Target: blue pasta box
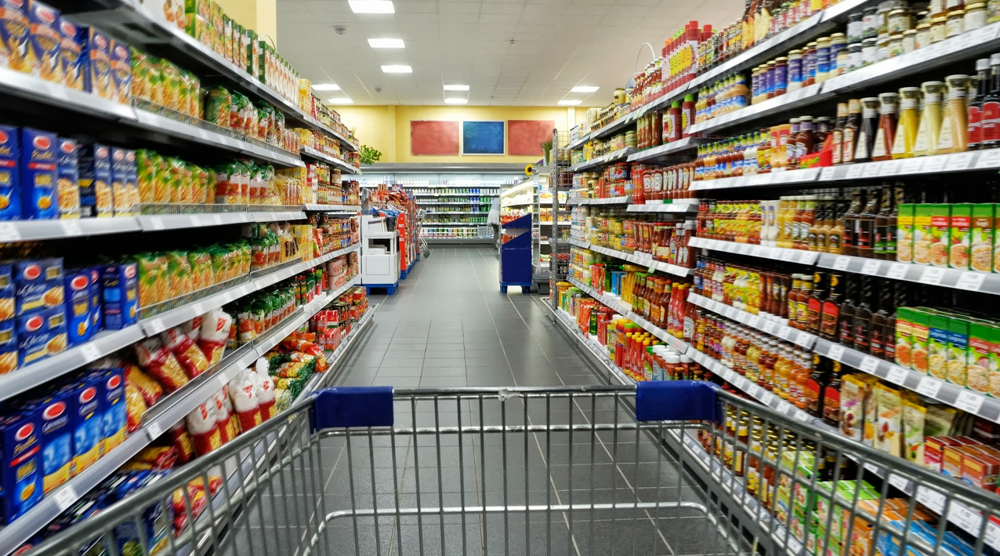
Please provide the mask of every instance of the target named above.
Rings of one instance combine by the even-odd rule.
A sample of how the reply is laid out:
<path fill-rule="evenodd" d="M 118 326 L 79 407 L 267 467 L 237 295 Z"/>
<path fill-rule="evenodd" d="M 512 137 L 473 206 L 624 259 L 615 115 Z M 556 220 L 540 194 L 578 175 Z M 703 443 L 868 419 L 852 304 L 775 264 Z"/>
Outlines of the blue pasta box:
<path fill-rule="evenodd" d="M 30 38 L 30 28 L 27 15 L 27 7 L 24 0 L 0 0 L 0 66 L 9 68 L 19 72 L 30 73 L 31 67 L 28 45 Z"/>
<path fill-rule="evenodd" d="M 14 318 L 15 314 L 15 290 L 13 278 L 13 265 L 6 263 L 0 263 L 0 322 L 9 320 Z"/>
<path fill-rule="evenodd" d="M 37 0 L 29 0 L 28 17 L 30 32 L 29 48 L 32 54 L 32 64 L 31 73 L 48 81 L 62 84 L 62 77 L 59 64 L 59 56 L 61 37 L 59 30 L 60 19 L 60 12 L 48 5 Z"/>
<path fill-rule="evenodd" d="M 129 204 L 131 208 L 131 214 L 138 215 L 139 211 L 140 198 L 138 184 L 138 168 L 135 150 L 127 150 L 125 154 L 126 162 L 126 190 L 129 197 Z"/>
<path fill-rule="evenodd" d="M 138 319 L 138 276 L 137 263 L 131 262 L 105 266 L 102 276 L 103 312 L 104 328 L 111 330 L 118 330 L 136 323 Z"/>
<path fill-rule="evenodd" d="M 15 314 L 19 317 L 34 312 L 62 308 L 64 301 L 63 266 L 61 257 L 44 259 L 20 261 L 13 263 L 12 272 L 15 291 Z"/>
<path fill-rule="evenodd" d="M 79 167 L 79 187 L 81 199 L 81 215 L 85 217 L 108 217 L 113 216 L 113 203 L 111 189 L 111 148 L 102 144 L 81 145 L 78 151 Z"/>
<path fill-rule="evenodd" d="M 131 89 L 132 73 L 131 50 L 128 44 L 118 40 L 113 40 L 111 50 L 111 73 L 114 84 L 114 88 L 115 100 L 122 104 L 131 104 Z"/>
<path fill-rule="evenodd" d="M 91 325 L 92 333 L 94 334 L 103 329 L 102 286 L 101 277 L 102 277 L 103 267 L 92 267 L 88 269 L 91 281 L 91 294 L 92 298 L 91 305 Z"/>
<path fill-rule="evenodd" d="M 8 373 L 18 368 L 19 364 L 18 351 L 18 345 L 15 324 L 15 320 L 0 321 L 0 375 Z"/>
<path fill-rule="evenodd" d="M 19 132 L 16 127 L 6 126 L 0 126 L 0 220 L 19 220 L 21 215 L 20 200 L 20 161 Z"/>
<path fill-rule="evenodd" d="M 83 62 L 86 66 L 84 70 L 84 90 L 92 93 L 101 98 L 109 100 L 116 100 L 114 85 L 111 68 L 111 56 L 112 40 L 106 35 L 92 27 L 78 26 L 78 41 L 81 45 Z"/>
<path fill-rule="evenodd" d="M 165 550 L 168 545 L 167 535 L 171 534 L 171 516 L 170 507 L 155 501 L 145 508 L 138 519 L 126 520 L 115 527 L 113 535 L 119 553 L 126 554 L 156 554 Z M 127 473 L 126 481 L 116 483 L 113 488 L 113 495 L 109 496 L 109 500 L 116 498 L 120 500 L 134 491 L 152 484 L 161 478 L 162 474 L 145 471 L 132 471 Z"/>
<path fill-rule="evenodd" d="M 72 475 L 73 453 L 72 443 L 74 430 L 71 411 L 72 397 L 66 390 L 57 390 L 52 394 L 34 402 L 32 406 L 37 410 L 40 417 L 42 454 L 43 493 L 47 493 L 68 481 Z"/>
<path fill-rule="evenodd" d="M 42 499 L 41 436 L 41 429 L 38 412 L 30 409 L 18 413 L 0 417 L 0 461 L 4 463 L 0 476 L 0 523 L 9 524 L 36 505 Z"/>
<path fill-rule="evenodd" d="M 103 448 L 102 453 L 106 454 L 121 444 L 125 438 L 127 427 L 127 417 L 125 403 L 125 388 L 124 373 L 122 369 L 116 368 L 98 371 L 95 373 L 99 378 L 98 382 L 100 386 L 99 394 L 101 403 Z"/>
<path fill-rule="evenodd" d="M 75 477 L 99 459 L 103 445 L 103 416 L 101 412 L 100 392 L 101 388 L 99 378 L 89 373 L 80 381 L 67 386 L 63 389 L 69 393 L 70 406 L 74 432 L 73 441 L 73 463 L 72 472 Z"/>
<path fill-rule="evenodd" d="M 91 274 L 89 269 L 68 272 L 64 278 L 66 302 L 65 306 L 66 314 L 68 338 L 69 345 L 77 345 L 89 341 L 93 335 L 93 330 L 91 326 L 92 314 L 92 305 Z"/>
<path fill-rule="evenodd" d="M 30 128 L 21 128 L 21 182 L 20 186 L 22 218 L 27 219 L 53 219 L 59 214 L 55 194 L 57 162 L 56 134 Z"/>
<path fill-rule="evenodd" d="M 15 328 L 18 344 L 18 357 L 21 364 L 26 366 L 62 352 L 66 349 L 68 343 L 66 325 L 65 309 L 59 308 L 39 312 L 17 318 Z"/>
<path fill-rule="evenodd" d="M 65 18 L 61 18 L 59 26 L 60 36 L 59 61 L 59 69 L 65 86 L 78 91 L 84 90 L 85 72 L 86 68 L 82 54 L 83 48 L 80 42 L 78 26 Z"/>
<path fill-rule="evenodd" d="M 113 198 L 115 216 L 125 216 L 133 214 L 133 208 L 131 202 L 131 197 L 128 192 L 128 182 L 129 176 L 127 154 L 128 156 L 128 149 L 112 147 L 111 152 L 112 161 L 111 164 L 111 187 Z"/>
<path fill-rule="evenodd" d="M 73 139 L 58 137 L 57 173 L 56 194 L 58 214 L 59 218 L 66 219 L 72 219 L 79 218 L 81 214 L 80 205 L 79 176 L 78 143 Z"/>

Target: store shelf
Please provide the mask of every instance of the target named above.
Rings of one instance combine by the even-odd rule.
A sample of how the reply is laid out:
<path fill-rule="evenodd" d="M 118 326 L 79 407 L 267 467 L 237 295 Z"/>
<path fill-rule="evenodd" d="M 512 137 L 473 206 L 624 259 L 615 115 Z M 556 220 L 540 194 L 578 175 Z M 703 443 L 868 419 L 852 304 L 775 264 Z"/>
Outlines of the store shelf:
<path fill-rule="evenodd" d="M 701 248 L 724 252 L 773 260 L 811 265 L 815 263 L 820 254 L 815 252 L 802 250 L 763 246 L 732 242 L 696 237 L 692 237 L 689 241 L 689 247 Z"/>
<path fill-rule="evenodd" d="M 345 205 L 333 205 L 311 204 L 304 205 L 304 211 L 309 212 L 360 212 L 361 208 L 360 206 Z"/>
<path fill-rule="evenodd" d="M 995 295 L 1000 295 L 1000 274 L 944 268 L 925 265 L 887 261 L 840 255 L 820 254 L 817 266 L 828 269 L 919 283 Z"/>
<path fill-rule="evenodd" d="M 603 127 L 586 135 L 568 145 L 567 149 L 574 150 L 580 148 L 586 143 L 591 140 L 612 134 L 624 128 L 634 120 L 634 112 L 629 112 Z"/>
<path fill-rule="evenodd" d="M 420 224 L 421 226 L 432 227 L 445 227 L 468 226 L 485 226 L 489 225 L 485 222 L 479 223 L 447 222 L 433 222 L 421 221 Z"/>
<path fill-rule="evenodd" d="M 639 151 L 627 157 L 627 162 L 640 162 L 647 161 L 651 162 L 663 159 L 669 158 L 680 153 L 694 150 L 698 146 L 710 141 L 706 139 L 688 137 L 667 144 Z"/>
<path fill-rule="evenodd" d="M 331 164 L 339 168 L 342 172 L 350 174 L 362 174 L 360 169 L 351 165 L 341 159 L 307 146 L 302 146 L 299 153 L 303 156 Z"/>
<path fill-rule="evenodd" d="M 633 147 L 626 147 L 608 153 L 595 158 L 589 161 L 574 165 L 569 168 L 569 172 L 580 172 L 588 169 L 597 168 L 604 165 L 615 163 L 624 159 L 636 152 L 637 149 Z"/>
<path fill-rule="evenodd" d="M 686 133 L 709 133 L 758 119 L 774 115 L 783 114 L 801 107 L 818 103 L 833 97 L 834 93 L 823 91 L 824 83 L 818 83 L 783 95 L 725 114 L 716 117 L 709 120 L 688 126 Z"/>
<path fill-rule="evenodd" d="M 567 199 L 566 205 L 618 205 L 631 203 L 632 199 L 631 194 L 626 196 L 622 196 L 605 198 L 597 198 Z"/>
<path fill-rule="evenodd" d="M 117 217 L 115 218 L 95 218 L 64 220 L 44 220 L 0 222 L 0 243 L 53 239 L 135 232 L 142 230 L 139 223 L 135 217 Z"/>
<path fill-rule="evenodd" d="M 74 112 L 114 122 L 137 122 L 137 116 L 130 105 L 117 103 L 86 92 L 74 90 L 52 82 L 47 81 L 29 74 L 16 71 L 0 66 L 0 94 L 18 97 L 47 107 Z"/>
<path fill-rule="evenodd" d="M 572 225 L 572 222 L 566 221 L 561 221 L 556 225 L 564 226 L 562 225 L 568 226 Z M 543 222 L 537 223 L 540 225 L 550 226 L 554 223 L 550 221 L 546 221 L 548 222 Z"/>
<path fill-rule="evenodd" d="M 659 203 L 654 201 L 643 204 L 631 204 L 627 207 L 626 212 L 633 213 L 688 213 L 697 212 L 698 206 L 697 202 L 691 203 L 685 203 L 680 201 L 676 201 L 668 203 Z"/>
<path fill-rule="evenodd" d="M 250 214 L 253 221 L 259 223 L 292 220 L 299 220 L 307 218 L 305 214 L 302 210 L 293 210 L 291 211 L 251 211 Z"/>
<path fill-rule="evenodd" d="M 688 296 L 687 301 L 708 310 L 786 341 L 794 343 L 806 349 L 811 349 L 816 342 L 817 336 L 791 327 L 775 319 L 750 313 L 691 292 Z"/>
<path fill-rule="evenodd" d="M 689 269 L 672 264 L 654 260 L 650 255 L 629 253 L 608 248 L 577 239 L 569 239 L 568 242 L 572 245 L 600 253 L 646 267 L 651 271 L 656 270 L 677 276 L 683 277 L 688 275 Z"/>
<path fill-rule="evenodd" d="M 431 215 L 479 215 L 488 216 L 489 212 L 487 211 L 446 211 L 434 212 L 428 211 L 424 214 Z"/>
<path fill-rule="evenodd" d="M 422 206 L 427 205 L 459 205 L 464 206 L 483 205 L 487 205 L 491 204 L 491 201 L 472 201 L 456 202 L 428 201 L 418 201 L 418 205 Z"/>
<path fill-rule="evenodd" d="M 732 189 L 748 187 L 771 187 L 781 185 L 790 185 L 814 182 L 826 168 L 812 168 L 808 169 L 779 171 L 767 173 L 709 180 L 693 181 L 688 188 L 693 191 L 714 190 Z M 855 166 L 863 166 L 862 163 Z"/>
<path fill-rule="evenodd" d="M 431 237 L 425 239 L 431 244 L 441 243 L 439 244 L 452 243 L 461 243 L 484 244 L 492 244 L 496 242 L 496 238 L 483 238 L 473 237 L 465 238 Z"/>
<path fill-rule="evenodd" d="M 181 214 L 169 215 L 146 215 L 136 217 L 138 226 L 142 231 L 147 232 L 225 225 L 249 223 L 255 221 L 253 213 L 241 212 Z M 302 212 L 294 214 L 288 213 L 282 213 L 283 218 L 277 220 L 292 220 L 306 218 Z"/>
<path fill-rule="evenodd" d="M 413 197 L 499 197 L 499 194 L 479 193 L 413 193 Z"/>

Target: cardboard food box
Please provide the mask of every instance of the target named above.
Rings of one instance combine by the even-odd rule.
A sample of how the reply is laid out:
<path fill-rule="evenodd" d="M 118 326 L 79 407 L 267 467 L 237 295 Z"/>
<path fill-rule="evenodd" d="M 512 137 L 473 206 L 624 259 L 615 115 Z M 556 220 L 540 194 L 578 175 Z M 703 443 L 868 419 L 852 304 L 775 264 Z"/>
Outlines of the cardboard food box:
<path fill-rule="evenodd" d="M 8 126 L 0 126 L 0 221 L 17 220 L 21 217 L 20 194 L 20 133 L 16 127 Z"/>
<path fill-rule="evenodd" d="M 47 81 L 63 84 L 60 61 L 60 51 L 62 36 L 59 29 L 61 20 L 59 11 L 44 3 L 37 0 L 29 0 L 28 6 L 28 17 L 30 33 L 29 48 L 31 55 L 29 59 L 32 65 L 30 73 Z"/>
<path fill-rule="evenodd" d="M 58 206 L 56 196 L 56 181 L 58 157 L 56 134 L 30 128 L 21 128 L 21 186 L 20 184 L 22 218 L 30 220 L 55 219 L 58 215 Z"/>
<path fill-rule="evenodd" d="M 27 409 L 5 416 L 0 416 L 0 456 L 5 463 L 0 471 L 0 480 L 3 488 L 0 492 L 0 523 L 9 524 L 32 508 L 41 500 L 43 495 L 41 437 L 41 425 L 37 411 Z"/>

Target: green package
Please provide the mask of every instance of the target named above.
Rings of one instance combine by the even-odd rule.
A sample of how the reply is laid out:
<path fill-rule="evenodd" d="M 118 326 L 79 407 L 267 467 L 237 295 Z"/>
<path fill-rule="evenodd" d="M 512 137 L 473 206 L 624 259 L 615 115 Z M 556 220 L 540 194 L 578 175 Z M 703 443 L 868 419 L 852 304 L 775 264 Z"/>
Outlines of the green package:
<path fill-rule="evenodd" d="M 987 273 L 993 271 L 993 261 L 995 226 L 996 219 L 995 214 L 996 205 L 989 203 L 973 205 L 972 214 L 970 250 L 970 269 Z"/>
<path fill-rule="evenodd" d="M 950 268 L 965 270 L 969 268 L 969 255 L 971 240 L 971 229 L 973 205 L 965 203 L 951 205 L 949 221 L 948 264 Z"/>

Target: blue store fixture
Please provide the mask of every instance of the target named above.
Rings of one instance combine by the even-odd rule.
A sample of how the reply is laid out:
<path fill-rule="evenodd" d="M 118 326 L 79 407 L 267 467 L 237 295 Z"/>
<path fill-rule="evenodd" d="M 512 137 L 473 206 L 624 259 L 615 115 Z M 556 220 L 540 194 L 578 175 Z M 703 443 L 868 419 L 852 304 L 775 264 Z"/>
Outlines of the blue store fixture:
<path fill-rule="evenodd" d="M 506 232 L 521 232 L 512 239 L 501 244 L 500 263 L 500 292 L 506 294 L 508 286 L 520 286 L 523 293 L 528 294 L 532 285 L 532 242 L 531 238 L 532 214 L 527 214 L 501 226 L 502 230 L 501 235 Z"/>

